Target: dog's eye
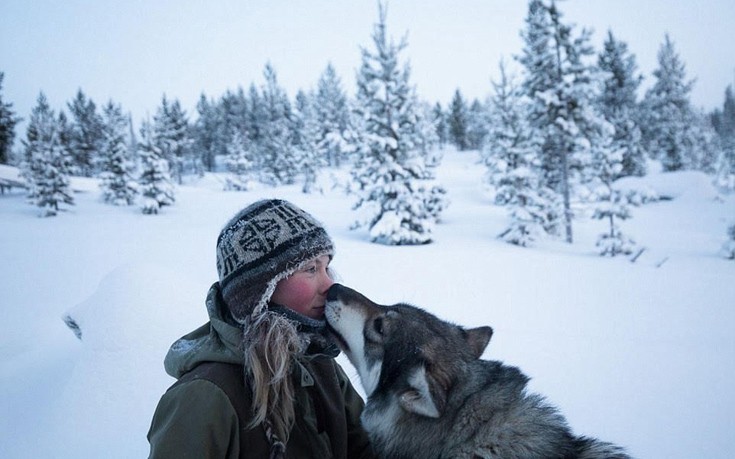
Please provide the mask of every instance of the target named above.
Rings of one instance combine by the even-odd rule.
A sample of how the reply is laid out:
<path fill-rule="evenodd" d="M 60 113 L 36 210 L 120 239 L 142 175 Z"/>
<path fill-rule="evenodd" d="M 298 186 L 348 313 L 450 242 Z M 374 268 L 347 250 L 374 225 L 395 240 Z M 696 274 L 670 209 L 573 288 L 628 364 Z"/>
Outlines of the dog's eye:
<path fill-rule="evenodd" d="M 384 324 L 383 319 L 382 317 L 378 317 L 374 320 L 373 325 L 373 327 L 375 332 L 380 335 L 383 335 L 384 330 L 383 329 Z"/>

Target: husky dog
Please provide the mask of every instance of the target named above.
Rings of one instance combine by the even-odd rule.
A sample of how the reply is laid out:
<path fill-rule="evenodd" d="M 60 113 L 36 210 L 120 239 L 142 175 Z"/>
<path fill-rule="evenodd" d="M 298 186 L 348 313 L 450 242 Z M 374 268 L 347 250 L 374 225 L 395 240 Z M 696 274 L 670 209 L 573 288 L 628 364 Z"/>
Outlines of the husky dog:
<path fill-rule="evenodd" d="M 517 368 L 495 361 L 479 360 L 494 331 L 489 327 L 467 329 L 448 323 L 421 309 L 405 304 L 381 307 L 356 291 L 335 283 L 329 290 L 325 313 L 330 332 L 357 370 L 368 397 L 361 419 L 378 455 L 385 458 L 468 458 L 518 459 L 539 458 L 630 459 L 622 448 L 590 438 L 575 436 L 560 413 L 540 396 L 526 392 L 527 377 Z"/>

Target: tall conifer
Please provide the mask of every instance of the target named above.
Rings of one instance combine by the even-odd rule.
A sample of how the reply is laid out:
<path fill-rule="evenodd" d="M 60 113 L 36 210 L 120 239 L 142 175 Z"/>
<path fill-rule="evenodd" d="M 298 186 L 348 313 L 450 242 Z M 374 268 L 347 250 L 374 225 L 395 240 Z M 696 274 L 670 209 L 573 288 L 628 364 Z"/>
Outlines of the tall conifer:
<path fill-rule="evenodd" d="M 379 4 L 379 20 L 373 31 L 374 51 L 362 49 L 362 63 L 359 71 L 356 115 L 363 122 L 356 145 L 358 157 L 352 172 L 358 198 L 356 209 L 363 211 L 363 217 L 356 225 L 369 227 L 371 241 L 392 245 L 419 244 L 431 242 L 433 235 L 433 228 L 445 206 L 444 189 L 432 182 L 435 164 L 428 164 L 425 152 L 426 140 L 420 119 L 422 113 L 419 109 L 414 88 L 409 84 L 410 68 L 399 63 L 399 54 L 406 46 L 405 39 L 398 44 L 388 39 L 386 28 L 386 8 Z"/>
<path fill-rule="evenodd" d="M 102 108 L 104 139 L 100 153 L 100 160 L 102 197 L 105 202 L 116 205 L 131 205 L 135 203 L 138 187 L 134 178 L 135 166 L 133 159 L 129 155 L 130 151 L 128 144 L 127 132 L 129 127 L 127 117 L 123 114 L 120 106 L 110 101 Z"/>
<path fill-rule="evenodd" d="M 11 152 L 15 138 L 15 126 L 21 119 L 15 116 L 15 114 L 12 109 L 12 104 L 4 102 L 2 96 L 2 88 L 4 76 L 4 72 L 0 72 L 0 164 L 5 164 L 10 162 L 11 156 Z"/>
<path fill-rule="evenodd" d="M 32 111 L 24 143 L 25 151 L 22 173 L 29 186 L 28 197 L 30 202 L 41 208 L 41 216 L 54 216 L 63 209 L 63 205 L 73 205 L 74 201 L 70 184 L 71 158 L 68 150 L 61 142 L 59 123 L 44 94 L 40 93 L 37 100 L 37 104 Z"/>
<path fill-rule="evenodd" d="M 690 103 L 690 93 L 695 81 L 687 79 L 685 66 L 675 48 L 674 43 L 667 33 L 658 53 L 658 67 L 653 72 L 655 80 L 653 86 L 647 91 L 643 102 L 645 121 L 643 125 L 643 139 L 647 149 L 654 158 L 660 160 L 665 171 L 675 171 L 691 167 L 692 159 L 695 155 L 695 116 Z"/>

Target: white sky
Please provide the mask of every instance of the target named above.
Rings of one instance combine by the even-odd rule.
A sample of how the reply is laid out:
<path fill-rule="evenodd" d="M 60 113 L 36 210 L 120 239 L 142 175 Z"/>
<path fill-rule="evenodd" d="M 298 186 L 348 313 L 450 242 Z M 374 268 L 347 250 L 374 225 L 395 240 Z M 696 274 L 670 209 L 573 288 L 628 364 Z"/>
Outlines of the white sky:
<path fill-rule="evenodd" d="M 371 35 L 377 16 L 376 0 L 235 0 L 231 1 L 143 0 L 0 0 L 0 71 L 5 73 L 2 95 L 18 114 L 26 119 L 42 89 L 56 111 L 66 105 L 80 88 L 100 106 L 111 98 L 133 114 L 136 121 L 155 112 L 163 94 L 179 99 L 192 116 L 200 93 L 219 98 L 226 90 L 263 83 L 262 70 L 269 60 L 275 67 L 280 82 L 292 97 L 298 89 L 313 88 L 328 62 L 332 61 L 348 93 L 354 94 L 355 74 L 360 62 L 360 46 L 372 46 Z M 501 57 L 509 61 L 522 49 L 519 35 L 527 10 L 526 0 L 392 0 L 388 12 L 389 34 L 397 39 L 408 33 L 408 47 L 403 55 L 412 65 L 412 80 L 422 98 L 447 104 L 458 87 L 467 98 L 483 98 L 489 94 Z M 658 49 L 668 31 L 687 67 L 688 77 L 697 79 L 692 95 L 693 103 L 709 110 L 722 105 L 725 87 L 735 79 L 735 0 L 567 0 L 559 3 L 568 22 L 594 29 L 594 42 L 599 48 L 609 27 L 635 54 L 646 85 L 651 83 Z"/>

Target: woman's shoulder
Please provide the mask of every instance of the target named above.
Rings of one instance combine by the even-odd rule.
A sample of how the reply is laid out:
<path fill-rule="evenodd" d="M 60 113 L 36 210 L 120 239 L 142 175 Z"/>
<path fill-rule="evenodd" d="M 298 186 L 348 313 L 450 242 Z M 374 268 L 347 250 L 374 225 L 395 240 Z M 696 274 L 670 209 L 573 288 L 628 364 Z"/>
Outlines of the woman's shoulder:
<path fill-rule="evenodd" d="M 213 451 L 229 451 L 236 439 L 231 438 L 231 432 L 238 432 L 239 422 L 237 411 L 224 391 L 212 382 L 205 379 L 180 380 L 169 388 L 161 398 L 156 408 L 148 434 L 151 449 L 150 458 L 179 457 L 211 457 Z M 206 436 L 210 440 L 204 443 L 200 440 Z"/>
<path fill-rule="evenodd" d="M 215 387 L 225 394 L 235 408 L 246 403 L 250 404 L 250 391 L 247 391 L 245 386 L 244 369 L 242 365 L 222 362 L 205 362 L 200 364 L 182 376 L 169 390 L 173 390 L 179 386 L 188 386 L 192 390 L 205 390 L 209 387 L 210 390 L 215 390 Z M 209 386 L 205 384 L 190 384 L 194 382 L 206 382 L 211 383 L 214 387 Z"/>

